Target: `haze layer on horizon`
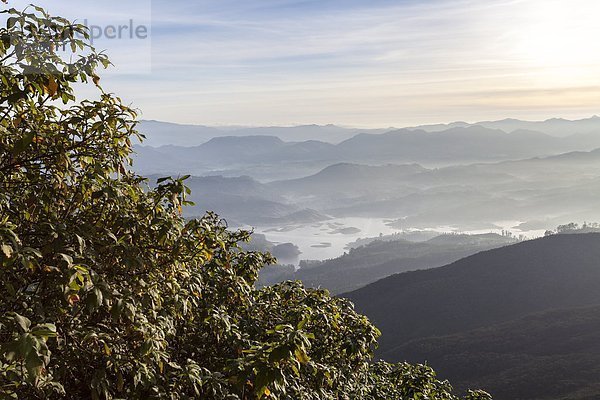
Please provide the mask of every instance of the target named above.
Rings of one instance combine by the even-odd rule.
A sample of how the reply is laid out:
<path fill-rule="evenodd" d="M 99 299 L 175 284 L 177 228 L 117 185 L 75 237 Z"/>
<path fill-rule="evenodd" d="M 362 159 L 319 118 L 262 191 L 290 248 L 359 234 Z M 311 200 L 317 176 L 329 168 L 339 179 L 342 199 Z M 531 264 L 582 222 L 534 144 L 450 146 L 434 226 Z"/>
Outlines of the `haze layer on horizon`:
<path fill-rule="evenodd" d="M 103 86 L 142 110 L 144 119 L 210 125 L 252 125 L 336 124 L 361 127 L 404 126 L 460 120 L 489 120 L 506 118 L 543 119 L 554 117 L 579 118 L 597 114 L 600 101 L 600 44 L 599 3 L 594 0 L 492 0 L 488 1 L 458 0 L 403 1 L 381 0 L 265 0 L 257 1 L 227 0 L 210 1 L 176 0 L 168 2 L 141 0 L 126 3 L 109 0 L 100 6 L 91 0 L 38 2 L 52 13 L 82 20 L 89 18 L 101 25 L 147 13 L 150 19 L 151 33 L 149 67 L 120 73 L 120 65 L 137 56 L 126 41 L 101 41 L 117 66 L 103 77 Z M 24 7 L 27 1 L 10 1 L 9 6 Z"/>

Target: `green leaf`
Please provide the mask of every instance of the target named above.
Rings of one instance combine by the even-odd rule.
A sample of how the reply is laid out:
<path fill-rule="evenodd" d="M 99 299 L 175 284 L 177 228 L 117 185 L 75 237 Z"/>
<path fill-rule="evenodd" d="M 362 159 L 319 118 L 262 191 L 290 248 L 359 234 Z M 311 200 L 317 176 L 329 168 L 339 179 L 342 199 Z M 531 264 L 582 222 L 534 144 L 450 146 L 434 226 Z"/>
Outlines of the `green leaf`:
<path fill-rule="evenodd" d="M 35 326 L 31 329 L 31 332 L 34 336 L 39 337 L 46 339 L 52 337 L 57 337 L 57 332 L 56 327 L 54 324 L 50 323 L 47 323 L 43 324 L 39 324 Z"/>
<path fill-rule="evenodd" d="M 31 325 L 31 321 L 27 318 L 18 314 L 14 314 L 14 318 L 23 331 L 24 332 L 28 332 Z"/>
<path fill-rule="evenodd" d="M 15 17 L 11 17 L 7 19 L 6 25 L 7 29 L 9 29 L 13 28 L 18 20 L 19 19 Z"/>
<path fill-rule="evenodd" d="M 42 253 L 38 250 L 30 247 L 26 247 L 21 250 L 25 253 L 29 253 L 34 255 L 38 258 L 42 258 Z"/>
<path fill-rule="evenodd" d="M 63 253 L 59 253 L 59 256 L 66 262 L 69 267 L 73 264 L 73 259 L 72 257 L 68 255 Z"/>
<path fill-rule="evenodd" d="M 101 290 L 97 288 L 94 288 L 93 293 L 92 291 L 93 305 L 94 307 L 98 307 L 102 305 L 103 303 L 103 295 Z"/>
<path fill-rule="evenodd" d="M 269 361 L 273 363 L 275 363 L 288 358 L 291 354 L 290 349 L 286 346 L 280 346 L 275 348 L 271 351 L 271 352 L 269 356 Z"/>
<path fill-rule="evenodd" d="M 13 250 L 11 246 L 6 244 L 2 244 L 0 247 L 0 249 L 2 252 L 6 257 L 7 258 L 11 258 L 13 253 Z"/>
<path fill-rule="evenodd" d="M 295 355 L 297 360 L 302 364 L 307 364 L 310 360 L 310 358 L 302 348 L 297 348 L 294 352 Z"/>
<path fill-rule="evenodd" d="M 34 351 L 30 351 L 25 359 L 25 365 L 29 373 L 31 381 L 40 376 L 42 372 L 42 368 L 44 365 L 44 363 L 40 356 Z"/>
<path fill-rule="evenodd" d="M 34 132 L 27 132 L 21 139 L 17 140 L 13 147 L 12 151 L 11 151 L 13 155 L 16 155 L 24 151 L 33 141 L 34 136 L 35 136 Z"/>
<path fill-rule="evenodd" d="M 307 317 L 302 320 L 301 320 L 297 326 L 298 329 L 300 330 L 304 328 L 311 318 Z"/>

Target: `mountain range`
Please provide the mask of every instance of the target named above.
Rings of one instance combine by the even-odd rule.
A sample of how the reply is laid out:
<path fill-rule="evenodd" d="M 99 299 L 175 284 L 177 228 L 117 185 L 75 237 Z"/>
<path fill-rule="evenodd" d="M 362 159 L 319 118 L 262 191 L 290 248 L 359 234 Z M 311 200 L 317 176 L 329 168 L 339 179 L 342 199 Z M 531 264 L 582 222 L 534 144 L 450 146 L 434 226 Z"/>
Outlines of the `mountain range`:
<path fill-rule="evenodd" d="M 156 147 L 167 145 L 186 146 L 195 146 L 200 145 L 215 137 L 230 136 L 276 136 L 286 141 L 303 141 L 316 140 L 334 144 L 350 138 L 360 133 L 382 133 L 397 130 L 397 128 L 364 129 L 343 127 L 334 125 L 305 125 L 285 127 L 276 126 L 264 127 L 220 126 L 221 127 L 186 124 L 180 124 L 151 120 L 141 120 L 138 129 L 146 136 L 145 145 Z M 564 137 L 575 135 L 585 135 L 600 132 L 600 117 L 594 116 L 590 118 L 575 120 L 570 120 L 558 118 L 549 119 L 545 121 L 525 121 L 514 119 L 507 119 L 496 121 L 484 121 L 472 123 L 462 122 L 457 122 L 446 124 L 423 125 L 406 129 L 432 132 L 437 132 L 455 128 L 461 128 L 477 126 L 493 129 L 499 129 L 509 133 L 521 130 L 541 132 L 551 136 Z"/>
<path fill-rule="evenodd" d="M 373 133 L 382 133 L 394 128 L 380 129 L 369 129 L 349 128 L 332 125 L 305 125 L 285 127 L 278 126 L 264 127 L 225 126 L 217 127 L 187 124 L 180 124 L 151 120 L 141 120 L 138 128 L 146 137 L 144 143 L 149 146 L 158 147 L 166 145 L 187 146 L 197 146 L 217 137 L 230 136 L 238 137 L 249 136 L 276 136 L 287 141 L 299 141 L 318 140 L 330 143 L 337 143 L 360 133 L 368 132 Z"/>
<path fill-rule="evenodd" d="M 600 220 L 600 117 L 576 121 L 557 119 L 538 122 L 510 120 L 432 125 L 401 129 L 363 130 L 329 126 L 276 127 L 264 128 L 183 126 L 143 120 L 140 127 L 149 140 L 136 146 L 134 169 L 155 179 L 162 175 L 193 174 L 187 181 L 196 205 L 185 211 L 187 217 L 198 216 L 211 209 L 224 216 L 231 226 L 256 226 L 268 236 L 258 236 L 253 248 L 296 257 L 301 250 L 284 235 L 311 235 L 308 242 L 325 244 L 327 237 L 344 238 L 342 231 L 361 232 L 338 221 L 355 218 L 378 219 L 392 228 L 422 239 L 410 242 L 394 235 L 362 239 L 348 236 L 348 241 L 357 240 L 344 255 L 326 261 L 301 261 L 300 267 L 275 265 L 261 271 L 261 284 L 271 284 L 289 279 L 300 279 L 308 286 L 326 288 L 341 297 L 347 297 L 381 329 L 383 335 L 376 355 L 389 361 L 427 362 L 445 379 L 451 379 L 459 393 L 469 387 L 483 387 L 500 400 L 588 400 L 600 398 L 600 290 L 600 233 L 553 235 L 533 240 L 489 233 L 474 235 L 455 234 L 429 237 L 439 229 L 485 232 L 507 228 L 540 236 L 545 230 L 573 221 Z M 279 231 L 277 243 L 267 240 L 270 229 Z M 316 233 L 301 231 L 312 226 Z"/>
<path fill-rule="evenodd" d="M 164 174 L 191 173 L 195 175 L 220 174 L 231 176 L 246 174 L 262 180 L 301 178 L 335 163 L 358 163 L 374 165 L 417 163 L 429 167 L 485 162 L 501 161 L 548 156 L 574 151 L 589 151 L 600 147 L 600 132 L 564 137 L 556 137 L 535 131 L 521 130 L 509 133 L 500 130 L 477 126 L 452 127 L 442 131 L 433 131 L 403 129 L 382 133 L 360 133 L 337 144 L 317 140 L 299 141 L 284 140 L 276 136 L 259 135 L 243 136 L 217 136 L 199 145 L 191 145 L 194 141 L 190 141 L 184 146 L 166 145 L 157 147 L 136 145 L 135 167 L 138 172 L 148 175 L 158 173 Z"/>

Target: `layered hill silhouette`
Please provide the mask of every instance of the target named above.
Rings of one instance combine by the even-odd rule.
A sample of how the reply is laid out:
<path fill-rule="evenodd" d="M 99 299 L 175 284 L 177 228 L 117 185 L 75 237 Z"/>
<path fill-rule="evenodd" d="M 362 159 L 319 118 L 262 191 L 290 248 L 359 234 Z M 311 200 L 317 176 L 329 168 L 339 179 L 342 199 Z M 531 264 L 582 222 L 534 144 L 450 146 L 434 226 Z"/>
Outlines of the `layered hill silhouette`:
<path fill-rule="evenodd" d="M 383 334 L 378 355 L 387 360 L 427 361 L 445 377 L 454 377 L 459 387 L 475 382 L 480 386 L 488 387 L 497 399 L 592 399 L 600 396 L 600 388 L 597 384 L 600 355 L 598 333 L 600 294 L 600 234 L 592 234 L 555 235 L 479 253 L 443 267 L 394 275 L 345 295 L 380 328 Z M 547 390 L 531 395 L 547 385 Z M 566 373 L 570 369 L 578 374 Z"/>
<path fill-rule="evenodd" d="M 213 176 L 196 177 L 187 182 L 193 187 L 192 198 L 198 206 L 188 211 L 196 216 L 207 210 L 214 210 L 230 219 L 251 225 L 307 223 L 333 217 L 361 217 L 395 219 L 394 227 L 401 229 L 411 228 L 428 229 L 443 226 L 452 226 L 459 230 L 498 229 L 494 221 L 536 222 L 522 225 L 543 231 L 568 222 L 600 219 L 600 179 L 597 172 L 600 164 L 600 149 L 589 152 L 572 152 L 551 156 L 493 163 L 480 163 L 439 168 L 426 168 L 418 164 L 401 164 L 367 165 L 352 163 L 339 163 L 327 166 L 315 173 L 300 178 L 262 182 L 248 176 L 250 172 L 241 167 L 240 176 L 227 170 Z M 166 166 L 171 162 L 160 157 L 159 149 L 144 146 L 141 150 L 151 155 L 155 165 Z M 284 143 L 276 138 L 269 138 L 266 143 Z M 211 142 L 211 146 L 230 139 L 222 138 Z M 260 151 L 247 144 L 248 152 Z M 296 174 L 295 164 L 287 166 Z M 178 162 L 185 166 L 186 160 L 182 157 Z M 243 138 L 252 142 L 256 138 Z"/>
<path fill-rule="evenodd" d="M 257 224 L 275 225 L 326 220 L 328 217 L 316 211 L 288 203 L 285 199 L 270 187 L 259 182 L 247 176 L 235 177 L 212 176 L 198 177 L 193 176 L 185 181 L 192 191 L 191 199 L 195 201 L 195 205 L 186 207 L 184 211 L 187 217 L 198 217 L 210 210 L 223 216 L 227 216 L 228 222 L 231 226 L 250 225 Z M 151 182 L 160 176 L 155 175 L 149 177 Z"/>
<path fill-rule="evenodd" d="M 271 136 L 277 136 L 286 141 L 296 141 L 319 140 L 331 143 L 337 143 L 360 133 L 368 132 L 375 133 L 383 133 L 391 129 L 369 129 L 347 128 L 334 125 L 304 125 L 288 127 L 273 126 L 269 127 L 248 127 L 234 126 L 214 127 L 201 125 L 181 124 L 150 120 L 142 120 L 139 128 L 146 136 L 145 145 L 157 147 L 166 145 L 187 146 L 198 146 L 216 137 L 231 136 L 237 137 L 262 135 Z"/>
<path fill-rule="evenodd" d="M 148 174 L 168 172 L 177 172 L 185 167 L 187 173 L 197 174 L 225 170 L 233 172 L 250 169 L 255 177 L 281 178 L 300 177 L 332 164 L 347 162 L 380 165 L 390 163 L 419 163 L 431 166 L 510 160 L 542 156 L 548 156 L 571 151 L 586 151 L 600 147 L 600 135 L 594 133 L 557 137 L 534 131 L 524 130 L 508 133 L 501 130 L 474 125 L 431 132 L 423 130 L 400 129 L 387 132 L 361 133 L 335 144 L 316 139 L 297 141 L 281 136 L 267 134 L 270 130 L 254 130 L 263 134 L 236 136 L 217 136 L 197 146 L 193 140 L 189 140 L 187 145 L 164 145 L 146 149 L 150 146 L 136 146 L 138 167 L 142 173 Z M 159 163 L 153 164 L 145 158 L 161 158 Z M 183 140 L 172 140 L 178 144 Z M 296 176 L 292 173 L 296 168 Z"/>

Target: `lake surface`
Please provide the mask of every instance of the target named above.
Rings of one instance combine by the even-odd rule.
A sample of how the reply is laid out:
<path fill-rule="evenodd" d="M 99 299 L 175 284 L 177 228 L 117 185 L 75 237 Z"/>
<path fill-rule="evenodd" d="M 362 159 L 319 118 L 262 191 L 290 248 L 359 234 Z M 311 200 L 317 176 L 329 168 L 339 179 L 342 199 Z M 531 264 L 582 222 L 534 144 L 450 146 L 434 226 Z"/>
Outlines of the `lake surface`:
<path fill-rule="evenodd" d="M 381 219 L 354 217 L 338 218 L 316 223 L 284 226 L 280 228 L 254 226 L 254 232 L 264 234 L 268 240 L 277 244 L 290 242 L 298 246 L 302 254 L 293 259 L 280 259 L 280 263 L 298 265 L 300 260 L 324 260 L 338 257 L 347 251 L 347 245 L 361 238 L 369 238 L 402 232 L 402 230 L 388 226 L 390 219 Z M 530 238 L 538 237 L 543 235 L 544 231 L 521 231 L 514 228 L 521 222 L 517 221 L 499 221 L 494 223 L 499 229 L 487 229 L 467 231 L 461 231 L 454 227 L 433 227 L 427 229 L 442 233 L 453 232 L 460 232 L 473 234 L 490 233 L 500 233 L 504 230 L 512 232 L 515 236 L 524 235 Z"/>
<path fill-rule="evenodd" d="M 394 233 L 400 231 L 385 224 L 390 220 L 354 217 L 334 219 L 318 223 L 299 225 L 290 225 L 282 228 L 264 227 L 255 227 L 255 232 L 264 234 L 269 241 L 277 243 L 285 243 L 290 242 L 298 246 L 302 253 L 296 260 L 279 260 L 284 263 L 297 264 L 301 259 L 308 260 L 323 260 L 337 257 L 343 254 L 348 243 L 352 242 L 359 238 L 372 237 Z"/>

